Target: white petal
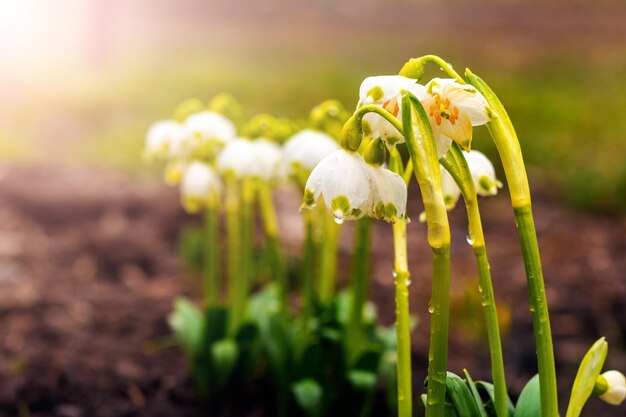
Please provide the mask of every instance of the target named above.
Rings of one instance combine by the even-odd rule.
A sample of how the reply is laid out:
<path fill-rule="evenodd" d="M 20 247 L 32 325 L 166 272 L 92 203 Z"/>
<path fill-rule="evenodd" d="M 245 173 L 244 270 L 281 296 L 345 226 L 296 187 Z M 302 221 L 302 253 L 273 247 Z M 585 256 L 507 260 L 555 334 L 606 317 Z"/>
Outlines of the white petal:
<path fill-rule="evenodd" d="M 180 128 L 180 124 L 172 120 L 163 120 L 153 123 L 149 128 L 146 136 L 145 151 L 147 156 L 151 156 L 164 155 L 167 151 L 170 139 L 173 133 Z"/>
<path fill-rule="evenodd" d="M 445 203 L 448 210 L 454 208 L 461 194 L 461 190 L 460 189 L 451 175 L 442 165 L 441 167 L 442 185 L 442 189 Z"/>
<path fill-rule="evenodd" d="M 212 141 L 216 141 L 224 143 L 236 137 L 236 129 L 234 125 L 229 119 L 222 115 L 214 112 L 204 111 L 190 115 L 185 121 L 184 124 L 194 135 L 201 142 Z"/>
<path fill-rule="evenodd" d="M 192 132 L 187 129 L 182 125 L 179 125 L 171 134 L 168 146 L 168 156 L 171 158 L 186 158 L 191 153 L 193 145 L 193 136 Z"/>
<path fill-rule="evenodd" d="M 407 186 L 403 179 L 397 174 L 381 166 L 377 167 L 371 167 L 374 195 L 373 206 L 371 215 L 376 218 L 380 217 L 385 220 L 393 222 L 396 218 L 400 218 L 404 217 L 406 213 L 407 195 Z"/>
<path fill-rule="evenodd" d="M 373 97 L 373 102 L 381 104 L 390 99 L 398 95 L 402 89 L 411 89 L 417 82 L 417 80 L 397 75 L 392 75 L 390 76 L 374 76 L 366 78 L 362 83 L 360 87 L 359 94 L 360 100 L 363 101 L 370 97 L 373 91 L 380 89 L 383 92 L 382 97 Z"/>
<path fill-rule="evenodd" d="M 478 151 L 473 150 L 468 153 L 463 153 L 467 161 L 472 177 L 474 181 L 477 194 L 485 196 L 493 195 L 497 194 L 497 192 L 499 181 L 496 179 L 494 166 L 491 162 L 485 155 Z"/>
<path fill-rule="evenodd" d="M 605 379 L 608 385 L 608 388 L 606 392 L 600 395 L 601 399 L 606 402 L 613 405 L 619 405 L 623 402 L 626 397 L 626 377 L 620 372 L 615 370 L 611 370 L 603 373 L 602 375 Z"/>
<path fill-rule="evenodd" d="M 195 161 L 190 164 L 183 176 L 180 186 L 181 193 L 184 198 L 190 198 L 204 200 L 212 197 L 216 197 L 221 191 L 222 187 L 222 183 L 216 172 L 207 164 Z"/>
<path fill-rule="evenodd" d="M 307 193 L 311 193 L 315 202 L 321 197 L 325 200 L 326 205 L 330 207 L 334 200 L 339 197 L 345 197 L 349 205 L 340 213 L 332 213 L 339 219 L 361 217 L 369 212 L 372 199 L 372 192 L 369 166 L 358 153 L 352 153 L 341 149 L 334 152 L 325 158 L 313 169 L 305 186 L 305 198 Z"/>
<path fill-rule="evenodd" d="M 305 129 L 291 137 L 283 146 L 283 159 L 284 169 L 289 172 L 294 163 L 306 169 L 311 171 L 320 161 L 333 152 L 340 148 L 334 139 L 326 134 L 309 129 Z"/>
<path fill-rule="evenodd" d="M 263 138 L 253 141 L 253 152 L 252 156 L 253 162 L 246 171 L 248 176 L 259 178 L 268 181 L 275 179 L 278 172 L 278 165 L 282 157 L 281 148 L 275 143 Z"/>
<path fill-rule="evenodd" d="M 234 172 L 239 177 L 245 176 L 250 168 L 250 165 L 254 163 L 254 146 L 251 141 L 243 138 L 236 138 L 228 143 L 218 156 L 217 158 L 216 165 L 219 171 L 223 173 L 230 171 Z"/>

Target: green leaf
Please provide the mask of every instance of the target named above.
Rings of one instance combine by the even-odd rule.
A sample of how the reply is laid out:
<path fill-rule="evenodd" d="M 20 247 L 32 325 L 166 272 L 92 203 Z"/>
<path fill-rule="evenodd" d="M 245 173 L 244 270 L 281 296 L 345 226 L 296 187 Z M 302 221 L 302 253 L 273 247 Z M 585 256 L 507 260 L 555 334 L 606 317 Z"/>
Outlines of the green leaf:
<path fill-rule="evenodd" d="M 277 286 L 273 284 L 267 284 L 262 290 L 251 297 L 249 302 L 246 316 L 251 321 L 258 323 L 263 320 L 264 317 L 278 313 L 281 309 L 281 303 L 280 292 Z"/>
<path fill-rule="evenodd" d="M 466 379 L 466 383 L 474 399 L 474 401 L 477 406 L 480 417 L 487 417 L 487 413 L 484 407 L 482 399 L 475 384 L 474 383 L 468 371 L 465 369 L 463 369 Z"/>
<path fill-rule="evenodd" d="M 226 337 L 227 331 L 228 314 L 226 309 L 222 307 L 210 307 L 205 311 L 204 342 L 210 345 L 223 338 Z"/>
<path fill-rule="evenodd" d="M 375 345 L 370 345 L 357 359 L 352 367 L 354 369 L 371 372 L 376 374 L 379 368 L 381 356 L 381 348 Z"/>
<path fill-rule="evenodd" d="M 447 394 L 453 405 L 457 415 L 460 417 L 480 417 L 481 415 L 479 409 L 473 396 L 465 382 L 456 374 L 449 372 L 447 372 L 446 385 Z"/>
<path fill-rule="evenodd" d="M 229 339 L 223 339 L 216 342 L 211 345 L 211 354 L 219 385 L 223 385 L 227 382 L 236 366 L 239 350 L 236 342 L 232 339 L 228 338 Z"/>
<path fill-rule="evenodd" d="M 592 393 L 597 379 L 600 374 L 606 358 L 608 350 L 608 345 L 604 337 L 602 337 L 592 345 L 581 361 L 576 377 L 573 384 L 569 403 L 566 415 L 566 417 L 579 417 L 585 404 Z"/>
<path fill-rule="evenodd" d="M 541 417 L 540 385 L 538 374 L 531 378 L 522 391 L 516 405 L 515 410 L 514 417 Z"/>
<path fill-rule="evenodd" d="M 190 358 L 194 358 L 200 353 L 202 341 L 203 317 L 201 311 L 192 302 L 185 298 L 179 297 L 174 301 L 174 309 L 168 318 L 168 322 L 175 335 L 176 340 L 180 343 L 186 354 Z"/>
<path fill-rule="evenodd" d="M 377 376 L 375 372 L 370 372 L 357 369 L 353 369 L 348 372 L 348 379 L 353 387 L 360 391 L 370 391 L 374 389 L 376 385 L 377 380 Z"/>
<path fill-rule="evenodd" d="M 495 410 L 495 393 L 493 385 L 490 383 L 482 381 L 479 381 L 474 384 L 479 392 L 487 396 L 489 400 L 485 406 L 485 408 L 490 416 L 496 416 L 497 414 Z M 515 408 L 511 400 L 507 395 L 507 417 L 514 417 Z"/>
<path fill-rule="evenodd" d="M 323 396 L 323 388 L 314 379 L 303 379 L 292 384 L 292 391 L 295 397 L 296 402 L 302 409 L 306 411 L 308 415 L 316 415 L 321 405 Z"/>

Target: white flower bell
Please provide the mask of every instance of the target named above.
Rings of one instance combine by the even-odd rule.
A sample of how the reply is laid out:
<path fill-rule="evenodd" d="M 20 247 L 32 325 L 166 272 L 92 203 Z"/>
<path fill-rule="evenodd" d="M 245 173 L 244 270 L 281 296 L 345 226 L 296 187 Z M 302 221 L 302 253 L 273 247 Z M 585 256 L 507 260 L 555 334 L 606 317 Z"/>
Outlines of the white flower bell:
<path fill-rule="evenodd" d="M 146 135 L 144 154 L 146 158 L 165 157 L 168 153 L 171 138 L 175 133 L 181 129 L 181 125 L 173 120 L 162 120 L 154 123 L 150 126 Z"/>
<path fill-rule="evenodd" d="M 224 149 L 219 155 L 216 162 L 218 170 L 223 173 L 230 172 L 234 173 L 237 178 L 259 178 L 268 181 L 275 179 L 278 171 L 278 164 L 282 157 L 282 153 L 280 147 L 267 139 L 261 138 L 252 141 L 244 138 L 238 138 L 229 142 Z"/>
<path fill-rule="evenodd" d="M 407 191 L 405 183 L 400 176 L 380 166 L 373 166 L 367 163 L 360 154 L 340 149 L 325 157 L 313 170 L 305 186 L 302 208 L 314 208 L 321 196 L 330 209 L 338 224 L 347 219 L 357 219 L 367 215 L 393 222 L 397 218 L 405 215 L 406 209 Z"/>
<path fill-rule="evenodd" d="M 463 154 L 467 162 L 473 179 L 475 184 L 476 191 L 478 195 L 487 196 L 497 195 L 497 189 L 502 187 L 502 183 L 496 179 L 494 166 L 488 158 L 483 153 L 473 150 L 467 153 L 463 151 Z"/>
<path fill-rule="evenodd" d="M 379 106 L 386 110 L 401 121 L 401 100 L 400 91 L 406 89 L 419 97 L 423 96 L 424 86 L 417 84 L 416 80 L 397 75 L 391 76 L 375 76 L 366 78 L 362 83 L 360 87 L 358 108 L 364 105 L 374 104 Z M 375 113 L 368 113 L 363 118 L 363 129 L 365 133 L 373 138 L 381 138 L 387 146 L 391 146 L 395 144 L 404 142 L 404 138 L 402 132 L 398 132 L 390 123 L 381 116 Z"/>
<path fill-rule="evenodd" d="M 599 394 L 600 399 L 612 405 L 620 405 L 626 397 L 626 377 L 621 372 L 614 370 L 609 370 L 600 375 L 596 384 L 596 388 L 599 385 L 605 390 Z"/>
<path fill-rule="evenodd" d="M 461 195 L 461 191 L 456 182 L 450 173 L 442 166 L 441 167 L 442 188 L 443 192 L 444 202 L 447 210 L 450 210 L 454 208 Z"/>
<path fill-rule="evenodd" d="M 294 135 L 283 145 L 282 155 L 282 163 L 286 166 L 288 171 L 295 164 L 309 171 L 313 169 L 318 164 L 327 156 L 333 152 L 339 149 L 339 146 L 333 138 L 324 133 L 310 129 L 305 129 Z"/>
<path fill-rule="evenodd" d="M 236 134 L 236 127 L 229 119 L 222 115 L 214 112 L 207 111 L 203 111 L 189 115 L 184 123 L 185 127 L 191 131 L 196 142 L 203 143 L 214 141 L 223 144 L 235 138 Z"/>
<path fill-rule="evenodd" d="M 486 124 L 496 116 L 481 93 L 472 86 L 461 84 L 453 79 L 447 79 L 435 78 L 426 85 L 422 95 L 415 94 L 422 103 L 431 123 L 437 147 L 439 159 L 448 151 L 452 141 L 457 142 L 464 150 L 469 151 L 472 138 L 472 127 Z"/>
<path fill-rule="evenodd" d="M 222 189 L 222 183 L 220 178 L 213 168 L 206 163 L 195 161 L 190 164 L 184 173 L 180 186 L 181 196 L 183 206 L 188 212 L 195 213 L 207 205 L 216 204 L 219 200 Z"/>

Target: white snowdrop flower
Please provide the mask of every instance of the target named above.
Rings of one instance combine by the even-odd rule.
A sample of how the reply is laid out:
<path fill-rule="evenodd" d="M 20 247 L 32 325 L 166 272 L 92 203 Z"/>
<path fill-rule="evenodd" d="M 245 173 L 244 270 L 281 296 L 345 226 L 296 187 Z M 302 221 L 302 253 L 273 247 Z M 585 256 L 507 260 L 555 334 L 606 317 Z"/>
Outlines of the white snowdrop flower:
<path fill-rule="evenodd" d="M 260 178 L 267 181 L 275 179 L 278 171 L 278 164 L 282 157 L 282 153 L 280 147 L 267 139 L 261 138 L 254 140 L 250 140 L 242 138 L 238 138 L 229 142 L 217 158 L 217 166 L 219 171 L 225 173 L 231 171 L 239 178 Z"/>
<path fill-rule="evenodd" d="M 371 173 L 375 195 L 373 201 L 373 206 L 370 213 L 372 217 L 385 220 L 393 223 L 397 218 L 406 218 L 407 192 L 407 187 L 402 177 L 386 168 L 382 166 L 370 166 Z"/>
<path fill-rule="evenodd" d="M 168 153 L 170 141 L 175 132 L 181 128 L 180 124 L 173 120 L 162 120 L 154 123 L 150 126 L 146 135 L 144 154 L 146 158 L 165 157 Z"/>
<path fill-rule="evenodd" d="M 198 161 L 194 161 L 189 165 L 184 173 L 180 186 L 182 204 L 185 209 L 192 213 L 198 212 L 204 207 L 208 205 L 218 203 L 222 189 L 222 183 L 220 177 L 210 165 Z"/>
<path fill-rule="evenodd" d="M 168 158 L 173 159 L 184 159 L 189 157 L 193 149 L 193 133 L 183 125 L 180 125 L 172 131 L 168 144 Z"/>
<path fill-rule="evenodd" d="M 333 152 L 339 149 L 339 146 L 333 138 L 324 133 L 309 129 L 305 129 L 289 138 L 282 148 L 282 153 L 281 170 L 290 175 L 295 165 L 306 170 L 310 171 L 326 157 Z"/>
<path fill-rule="evenodd" d="M 203 111 L 189 115 L 184 123 L 185 127 L 191 131 L 197 143 L 216 142 L 223 144 L 235 138 L 236 134 L 236 127 L 230 120 L 221 114 L 209 111 Z"/>
<path fill-rule="evenodd" d="M 468 153 L 464 152 L 463 153 L 468 164 L 472 177 L 474 181 L 477 194 L 484 196 L 496 195 L 498 188 L 502 188 L 502 183 L 496 179 L 494 166 L 488 158 L 483 153 L 473 150 Z"/>
<path fill-rule="evenodd" d="M 305 185 L 302 208 L 314 208 L 321 196 L 338 223 L 342 223 L 346 219 L 355 219 L 363 217 L 371 211 L 373 194 L 371 175 L 371 168 L 358 153 L 339 149 L 326 157 L 313 169 Z"/>
<path fill-rule="evenodd" d="M 400 217 L 404 217 L 406 212 L 407 192 L 406 184 L 400 176 L 379 165 L 369 165 L 359 153 L 339 149 L 325 158 L 313 169 L 305 186 L 302 208 L 314 208 L 321 196 L 330 209 L 337 222 L 341 223 L 347 219 L 356 219 L 367 215 L 377 219 L 383 219 L 391 222 Z"/>
<path fill-rule="evenodd" d="M 609 370 L 600 375 L 596 384 L 597 389 L 599 385 L 601 390 L 599 396 L 602 400 L 612 405 L 620 405 L 626 397 L 626 377 L 621 372 L 614 370 Z"/>
<path fill-rule="evenodd" d="M 216 163 L 217 169 L 222 173 L 232 172 L 239 177 L 250 168 L 248 168 L 254 161 L 254 151 L 252 141 L 244 138 L 236 138 L 228 143 L 218 156 Z"/>
<path fill-rule="evenodd" d="M 448 151 L 452 141 L 456 142 L 465 150 L 469 152 L 472 138 L 472 126 L 477 126 L 485 124 L 497 116 L 493 111 L 482 94 L 472 86 L 461 84 L 453 79 L 447 79 L 435 78 L 426 85 L 422 95 L 415 94 L 422 103 L 430 120 L 436 142 L 439 159 Z"/>
<path fill-rule="evenodd" d="M 282 158 L 282 151 L 280 146 L 270 140 L 263 138 L 257 138 L 253 143 L 253 155 L 255 162 L 249 166 L 248 173 L 249 176 L 262 179 L 266 181 L 276 180 L 279 173 L 279 164 Z"/>
<path fill-rule="evenodd" d="M 454 208 L 461 195 L 461 191 L 456 182 L 450 173 L 442 166 L 441 167 L 442 188 L 446 209 L 450 210 Z"/>
<path fill-rule="evenodd" d="M 424 95 L 424 86 L 417 84 L 416 80 L 397 75 L 391 76 L 375 76 L 366 78 L 361 84 L 359 95 L 360 97 L 357 109 L 364 105 L 374 104 L 380 106 L 386 110 L 399 120 L 401 120 L 401 100 L 400 91 L 404 89 L 409 91 L 419 97 Z M 404 142 L 404 138 L 401 132 L 399 132 L 386 120 L 381 116 L 375 113 L 367 113 L 363 118 L 363 130 L 365 134 L 375 138 L 380 137 L 388 147 L 395 144 Z"/>

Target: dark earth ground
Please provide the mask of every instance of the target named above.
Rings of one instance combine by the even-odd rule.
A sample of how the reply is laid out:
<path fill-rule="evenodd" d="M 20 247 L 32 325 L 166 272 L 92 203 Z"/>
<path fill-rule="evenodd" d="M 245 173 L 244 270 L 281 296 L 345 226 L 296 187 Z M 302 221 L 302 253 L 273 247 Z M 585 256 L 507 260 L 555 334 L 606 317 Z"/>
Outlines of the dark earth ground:
<path fill-rule="evenodd" d="M 91 169 L 18 166 L 6 168 L 0 180 L 0 416 L 102 417 L 107 416 L 180 416 L 211 415 L 194 398 L 182 357 L 176 348 L 157 347 L 170 335 L 165 319 L 175 295 L 195 292 L 193 283 L 176 258 L 176 240 L 183 224 L 194 221 L 180 211 L 176 190 L 167 189 L 152 178 L 132 178 Z M 626 370 L 625 338 L 626 288 L 626 219 L 622 216 L 593 216 L 564 209 L 553 192 L 535 191 L 534 207 L 547 284 L 560 382 L 561 402 L 565 404 L 579 360 L 590 345 L 603 334 L 610 342 L 607 367 Z M 535 370 L 534 349 L 524 274 L 511 211 L 505 195 L 481 201 L 496 294 L 504 315 L 508 314 L 505 356 L 511 392 L 516 395 Z M 476 300 L 476 274 L 470 249 L 465 242 L 466 224 L 460 206 L 451 215 L 453 238 L 453 323 L 450 347 L 450 370 L 459 373 L 466 366 L 476 379 L 489 379 L 487 350 L 468 322 L 463 299 Z M 417 388 L 425 376 L 427 340 L 430 255 L 425 242 L 425 227 L 416 221 L 410 224 L 412 310 L 421 320 L 414 334 L 414 374 Z M 385 224 L 378 224 L 375 233 L 372 293 L 385 323 L 393 322 L 393 285 L 391 277 L 391 231 Z M 297 253 L 301 232 L 296 198 L 280 192 L 281 220 L 285 243 Z M 623 410 L 612 408 L 593 398 L 588 405 L 585 415 L 623 415 Z M 349 233 L 344 233 L 341 264 L 345 270 L 350 249 Z M 419 207 L 413 202 L 409 214 L 416 220 Z"/>

